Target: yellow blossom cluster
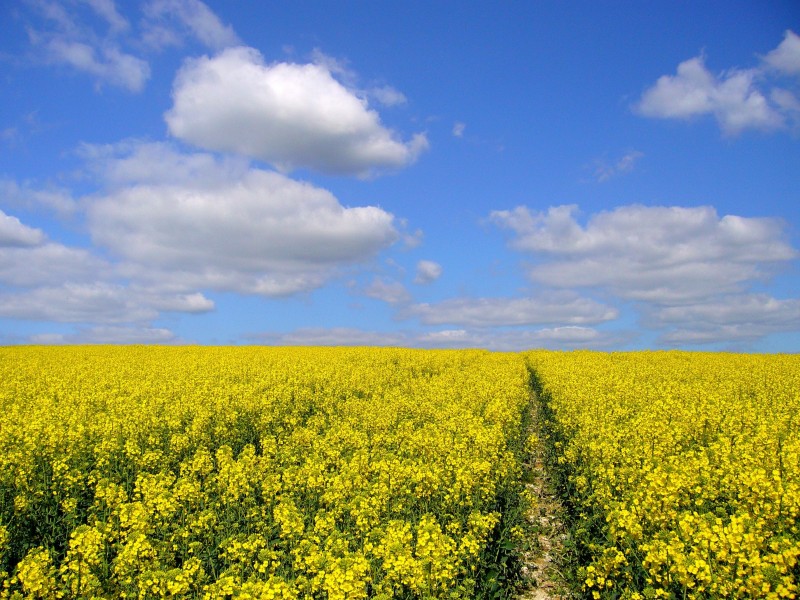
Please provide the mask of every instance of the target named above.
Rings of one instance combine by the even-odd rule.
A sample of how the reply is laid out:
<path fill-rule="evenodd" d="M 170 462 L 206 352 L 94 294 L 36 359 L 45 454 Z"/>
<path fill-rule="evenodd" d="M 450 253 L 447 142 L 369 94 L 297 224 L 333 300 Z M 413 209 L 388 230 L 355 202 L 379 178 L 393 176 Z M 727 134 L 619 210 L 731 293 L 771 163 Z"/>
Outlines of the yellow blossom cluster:
<path fill-rule="evenodd" d="M 366 348 L 182 348 L 93 346 L 0 348 L 0 598 L 323 598 L 327 599 L 473 597 L 488 563 L 488 550 L 503 528 L 503 511 L 522 476 L 518 448 L 525 444 L 523 416 L 530 403 L 527 368 L 520 355 L 471 351 L 425 351 Z"/>
<path fill-rule="evenodd" d="M 587 556 L 579 574 L 585 594 L 595 598 L 796 598 L 800 592 L 800 356 L 670 352 L 604 353 L 584 352 L 559 353 L 538 351 L 525 354 L 544 404 L 553 463 L 572 514 L 573 534 Z"/>

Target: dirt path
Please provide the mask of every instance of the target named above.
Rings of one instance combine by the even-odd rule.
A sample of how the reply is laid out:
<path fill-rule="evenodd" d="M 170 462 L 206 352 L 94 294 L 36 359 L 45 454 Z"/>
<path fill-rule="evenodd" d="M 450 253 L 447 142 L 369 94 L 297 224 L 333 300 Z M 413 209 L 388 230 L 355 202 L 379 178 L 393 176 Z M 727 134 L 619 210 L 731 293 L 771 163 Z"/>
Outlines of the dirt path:
<path fill-rule="evenodd" d="M 528 516 L 536 537 L 532 544 L 532 548 L 525 555 L 525 562 L 523 566 L 523 577 L 527 584 L 517 597 L 520 600 L 565 600 L 571 597 L 565 585 L 559 569 L 564 559 L 564 544 L 567 534 L 561 519 L 562 507 L 552 488 L 544 463 L 544 447 L 541 439 L 537 408 L 538 398 L 534 395 L 532 399 L 534 403 L 534 416 L 532 424 L 532 435 L 536 435 L 538 441 L 527 468 L 531 476 L 526 486 L 536 501 Z"/>

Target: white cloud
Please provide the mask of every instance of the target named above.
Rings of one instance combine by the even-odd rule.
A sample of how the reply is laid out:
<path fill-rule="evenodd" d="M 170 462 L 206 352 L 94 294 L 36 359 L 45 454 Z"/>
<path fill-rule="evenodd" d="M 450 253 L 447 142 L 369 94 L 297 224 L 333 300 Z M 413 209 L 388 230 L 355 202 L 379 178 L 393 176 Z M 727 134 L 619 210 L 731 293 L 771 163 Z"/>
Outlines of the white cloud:
<path fill-rule="evenodd" d="M 659 308 L 649 318 L 658 327 L 672 328 L 661 336 L 661 341 L 670 344 L 692 344 L 755 340 L 771 333 L 796 331 L 800 330 L 800 299 L 777 299 L 765 294 L 736 294 L 720 296 L 708 302 Z"/>
<path fill-rule="evenodd" d="M 645 155 L 641 151 L 631 150 L 614 162 L 610 163 L 604 159 L 597 160 L 595 163 L 594 177 L 600 182 L 604 182 L 618 175 L 628 173 L 632 171 L 637 161 Z"/>
<path fill-rule="evenodd" d="M 421 260 L 417 263 L 416 272 L 416 276 L 414 280 L 415 284 L 423 285 L 431 283 L 439 278 L 443 271 L 441 265 L 433 261 L 427 260 Z"/>
<path fill-rule="evenodd" d="M 408 337 L 405 333 L 368 331 L 354 328 L 335 327 L 333 328 L 302 328 L 288 333 L 270 333 L 253 335 L 249 338 L 273 345 L 312 346 L 408 346 Z"/>
<path fill-rule="evenodd" d="M 0 179 L 0 203 L 28 209 L 41 208 L 51 209 L 64 217 L 75 212 L 77 205 L 68 190 L 55 187 L 47 187 L 39 188 L 26 182 L 21 185 L 11 179 Z"/>
<path fill-rule="evenodd" d="M 120 49 L 118 34 L 129 28 L 127 20 L 119 14 L 114 3 L 109 0 L 83 0 L 87 5 L 109 25 L 109 33 L 100 35 L 82 19 L 80 11 L 68 10 L 60 3 L 43 0 L 29 4 L 39 16 L 44 18 L 45 29 L 28 28 L 28 34 L 33 45 L 41 49 L 43 61 L 53 64 L 61 64 L 94 76 L 98 84 L 105 83 L 124 88 L 133 92 L 140 92 L 150 75 L 150 68 L 146 61 Z"/>
<path fill-rule="evenodd" d="M 491 213 L 491 219 L 497 224 L 516 233 L 513 248 L 538 255 L 542 260 L 530 267 L 530 276 L 537 281 L 553 287 L 603 287 L 624 298 L 664 304 L 690 302 L 728 292 L 738 291 L 769 274 L 769 268 L 796 258 L 798 253 L 786 242 L 783 221 L 769 218 L 749 218 L 727 215 L 720 218 L 712 207 L 651 207 L 631 205 L 593 215 L 584 228 L 576 221 L 576 206 L 560 206 L 551 208 L 545 213 L 532 212 L 525 207 Z"/>
<path fill-rule="evenodd" d="M 327 346 L 378 346 L 440 348 L 481 348 L 498 351 L 519 351 L 534 348 L 568 349 L 579 348 L 600 348 L 609 347 L 622 341 L 622 337 L 584 327 L 569 326 L 534 330 L 499 331 L 458 329 L 441 330 L 428 332 L 382 332 L 343 327 L 325 328 L 304 328 L 284 333 L 262 333 L 249 336 L 248 340 L 274 345 Z"/>
<path fill-rule="evenodd" d="M 258 158 L 285 170 L 305 167 L 330 173 L 367 175 L 381 169 L 402 167 L 414 161 L 429 144 L 424 134 L 416 134 L 409 143 L 398 140 L 396 134 L 381 125 L 379 116 L 365 101 L 335 78 L 327 66 L 320 64 L 265 63 L 261 55 L 254 48 L 229 48 L 213 58 L 204 57 L 187 61 L 178 73 L 173 90 L 174 106 L 165 116 L 171 134 L 196 146 Z"/>
<path fill-rule="evenodd" d="M 0 210 L 0 249 L 11 247 L 20 247 L 35 246 L 40 244 L 45 240 L 45 235 L 43 231 L 39 229 L 29 227 L 21 223 L 19 219 Z"/>
<path fill-rule="evenodd" d="M 461 329 L 437 331 L 418 335 L 415 340 L 415 345 L 425 347 L 468 348 L 480 348 L 496 351 L 519 351 L 536 348 L 562 349 L 585 348 L 600 348 L 609 347 L 621 341 L 621 337 L 602 332 L 592 328 L 575 326 L 565 326 L 561 327 L 547 328 L 535 330 L 473 330 Z"/>
<path fill-rule="evenodd" d="M 151 321 L 159 316 L 160 311 L 169 311 L 195 313 L 213 310 L 213 303 L 200 294 L 161 296 L 145 291 L 108 283 L 96 282 L 83 284 L 69 283 L 59 286 L 45 286 L 15 293 L 0 293 L 0 317 L 45 321 L 95 323 L 122 323 Z"/>
<path fill-rule="evenodd" d="M 220 185 L 227 185 L 245 176 L 251 166 L 246 159 L 227 157 L 218 158 L 212 154 L 199 152 L 183 153 L 177 150 L 172 144 L 160 142 L 143 142 L 135 140 L 127 140 L 114 144 L 99 145 L 91 144 L 82 144 L 78 152 L 87 162 L 87 166 L 95 177 L 102 181 L 107 188 L 114 189 L 143 185 L 167 185 L 174 184 L 191 185 L 197 187 L 212 187 Z"/>
<path fill-rule="evenodd" d="M 783 110 L 785 114 L 795 118 L 798 113 L 800 113 L 800 99 L 793 93 L 791 91 L 780 88 L 774 88 L 771 92 L 770 97 L 772 101 Z"/>
<path fill-rule="evenodd" d="M 406 96 L 391 86 L 385 85 L 383 86 L 370 88 L 367 93 L 369 97 L 374 99 L 381 104 L 385 106 L 396 106 L 406 104 L 407 100 Z"/>
<path fill-rule="evenodd" d="M 148 60 L 122 49 L 126 47 L 141 51 L 143 46 L 157 49 L 182 44 L 187 35 L 209 48 L 217 50 L 238 44 L 239 40 L 232 28 L 224 24 L 201 0 L 150 0 L 141 7 L 144 13 L 140 31 L 132 32 L 129 21 L 118 11 L 114 0 L 83 0 L 69 4 L 48 0 L 38 0 L 27 3 L 33 9 L 30 16 L 39 18 L 40 22 L 28 28 L 29 37 L 34 47 L 39 48 L 43 62 L 62 65 L 94 76 L 98 86 L 107 84 L 123 88 L 133 92 L 141 92 L 151 74 Z M 108 26 L 106 31 L 79 9 L 81 4 L 86 6 Z"/>
<path fill-rule="evenodd" d="M 634 108 L 640 114 L 647 117 L 671 119 L 688 119 L 702 115 L 713 115 L 725 134 L 735 135 L 748 128 L 767 130 L 781 128 L 795 121 L 797 100 L 793 93 L 786 90 L 780 90 L 772 86 L 771 79 L 776 72 L 788 75 L 800 75 L 800 37 L 788 30 L 781 44 L 764 58 L 762 67 L 747 69 L 732 68 L 718 75 L 711 73 L 706 66 L 703 55 L 679 63 L 676 75 L 662 75 L 653 86 L 646 90 Z"/>
<path fill-rule="evenodd" d="M 113 0 L 81 0 L 87 4 L 99 15 L 107 22 L 112 31 L 123 31 L 129 29 L 129 23 L 117 10 L 116 6 Z"/>
<path fill-rule="evenodd" d="M 706 68 L 703 57 L 696 57 L 680 63 L 675 76 L 665 75 L 659 78 L 654 86 L 646 90 L 636 108 L 641 115 L 649 117 L 686 119 L 700 115 L 710 114 L 716 118 L 725 133 L 736 134 L 747 128 L 772 129 L 782 125 L 783 117 L 769 103 L 764 95 L 755 86 L 756 70 L 733 70 L 717 78 Z"/>
<path fill-rule="evenodd" d="M 383 301 L 394 305 L 405 304 L 411 300 L 411 296 L 403 284 L 397 281 L 390 281 L 383 279 L 375 278 L 369 285 L 364 288 L 364 294 L 369 297 Z"/>
<path fill-rule="evenodd" d="M 795 75 L 800 74 L 800 37 L 789 29 L 784 34 L 784 39 L 779 46 L 764 57 L 764 62 L 772 68 L 784 73 Z"/>
<path fill-rule="evenodd" d="M 51 36 L 44 44 L 49 62 L 64 64 L 95 76 L 98 80 L 113 85 L 125 88 L 132 92 L 138 92 L 142 90 L 150 75 L 150 69 L 147 62 L 130 54 L 126 54 L 113 44 L 107 44 L 97 47 L 85 42 L 71 39 L 61 36 Z"/>
<path fill-rule="evenodd" d="M 447 300 L 436 304 L 415 304 L 407 310 L 407 315 L 418 317 L 422 323 L 430 325 L 453 324 L 474 327 L 518 326 L 540 324 L 558 324 L 581 325 L 598 323 L 615 319 L 619 312 L 613 308 L 568 292 L 550 292 L 535 297 L 523 298 L 459 298 Z"/>
<path fill-rule="evenodd" d="M 0 283 L 17 287 L 33 287 L 43 285 L 54 285 L 69 281 L 88 281 L 108 275 L 110 267 L 106 262 L 98 258 L 85 249 L 71 248 L 54 242 L 47 242 L 40 245 L 25 247 L 12 247 L 0 248 Z"/>
<path fill-rule="evenodd" d="M 182 342 L 170 330 L 163 328 L 120 326 L 112 325 L 86 328 L 72 334 L 37 334 L 30 337 L 30 343 L 50 345 L 61 344 L 174 344 Z"/>
<path fill-rule="evenodd" d="M 0 317 L 41 321 L 95 323 L 142 323 L 154 320 L 163 312 L 201 313 L 212 310 L 215 304 L 200 293 L 175 291 L 168 286 L 144 286 L 135 282 L 123 284 L 114 281 L 119 275 L 116 266 L 96 256 L 87 249 L 69 247 L 48 240 L 40 230 L 28 227 L 15 218 L 9 217 L 0 211 L 0 308 Z"/>
<path fill-rule="evenodd" d="M 125 260 L 124 272 L 137 280 L 158 282 L 169 281 L 177 289 L 214 289 L 269 296 L 282 296 L 317 288 L 344 266 L 366 261 L 399 238 L 393 215 L 373 206 L 345 208 L 327 191 L 276 173 L 252 168 L 240 173 L 239 168 L 201 156 L 170 157 L 163 146 L 152 151 L 133 152 L 120 158 L 124 165 L 118 168 L 106 155 L 101 160 L 116 181 L 125 181 L 121 173 L 136 173 L 155 156 L 164 156 L 167 164 L 181 164 L 174 182 L 168 182 L 160 173 L 152 183 L 122 185 L 89 200 L 87 215 L 93 240 Z M 205 176 L 198 182 L 187 179 L 198 165 L 204 165 Z"/>
<path fill-rule="evenodd" d="M 230 25 L 224 25 L 216 14 L 211 11 L 206 4 L 197 0 L 151 0 L 144 5 L 143 10 L 147 18 L 145 25 L 145 39 L 151 46 L 159 47 L 181 44 L 182 34 L 175 30 L 174 25 L 179 26 L 207 47 L 217 50 L 239 44 L 238 37 Z"/>
<path fill-rule="evenodd" d="M 463 137 L 466 128 L 466 124 L 462 122 L 456 122 L 453 126 L 452 132 L 453 136 L 460 138 Z"/>

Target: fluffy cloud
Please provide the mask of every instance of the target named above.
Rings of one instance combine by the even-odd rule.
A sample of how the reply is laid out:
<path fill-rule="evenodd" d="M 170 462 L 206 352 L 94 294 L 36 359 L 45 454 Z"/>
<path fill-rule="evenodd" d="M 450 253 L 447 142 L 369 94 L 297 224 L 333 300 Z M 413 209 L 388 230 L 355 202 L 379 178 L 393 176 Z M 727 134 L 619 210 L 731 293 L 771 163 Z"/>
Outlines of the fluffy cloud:
<path fill-rule="evenodd" d="M 789 29 L 785 33 L 784 39 L 778 47 L 767 55 L 764 59 L 765 63 L 771 67 L 783 73 L 796 75 L 800 73 L 800 37 Z"/>
<path fill-rule="evenodd" d="M 44 233 L 39 229 L 32 228 L 22 224 L 18 218 L 11 216 L 0 210 L 0 248 L 33 246 L 38 245 L 45 239 Z"/>
<path fill-rule="evenodd" d="M 706 68 L 703 57 L 695 57 L 680 64 L 674 76 L 664 75 L 657 80 L 656 84 L 645 92 L 636 108 L 641 115 L 649 117 L 685 119 L 700 115 L 712 114 L 726 133 L 735 134 L 747 128 L 770 129 L 781 125 L 784 119 L 769 103 L 766 98 L 755 86 L 756 71 L 751 70 L 733 71 L 718 78 Z"/>
<path fill-rule="evenodd" d="M 83 328 L 72 334 L 39 334 L 31 336 L 30 343 L 51 345 L 56 344 L 175 344 L 181 342 L 172 331 L 162 328 L 121 326 L 112 325 Z"/>
<path fill-rule="evenodd" d="M 150 292 L 102 282 L 82 284 L 69 283 L 56 287 L 51 286 L 39 287 L 22 292 L 0 294 L 0 317 L 45 321 L 91 323 L 115 323 L 148 322 L 158 317 L 161 311 L 171 311 L 192 313 L 205 312 L 213 309 L 213 303 L 200 294 L 178 295 L 160 295 Z"/>
<path fill-rule="evenodd" d="M 539 324 L 558 324 L 581 325 L 598 323 L 614 319 L 619 315 L 617 310 L 589 299 L 565 292 L 544 294 L 537 297 L 523 298 L 461 298 L 446 300 L 436 304 L 418 304 L 408 308 L 407 315 L 417 317 L 425 324 L 432 325 L 451 324 L 475 327 L 516 326 Z"/>
<path fill-rule="evenodd" d="M 23 207 L 27 209 L 43 208 L 54 211 L 60 215 L 68 215 L 74 213 L 77 207 L 75 201 L 67 190 L 53 187 L 37 187 L 27 183 L 19 184 L 11 179 L 0 179 L 0 203 L 17 207 Z"/>
<path fill-rule="evenodd" d="M 704 303 L 659 308 L 650 317 L 656 326 L 672 328 L 661 336 L 661 341 L 670 344 L 690 344 L 746 341 L 758 339 L 770 333 L 796 331 L 800 330 L 800 299 L 777 299 L 765 294 L 739 294 L 722 296 Z"/>
<path fill-rule="evenodd" d="M 46 242 L 36 246 L 0 248 L 0 283 L 16 287 L 29 287 L 58 284 L 71 281 L 84 282 L 109 275 L 110 265 L 85 249 L 68 247 L 54 242 Z"/>
<path fill-rule="evenodd" d="M 173 90 L 174 106 L 164 115 L 171 134 L 196 146 L 258 158 L 283 170 L 305 167 L 329 173 L 365 175 L 380 169 L 402 167 L 412 162 L 428 145 L 424 134 L 418 134 L 405 143 L 381 124 L 378 113 L 370 109 L 366 101 L 337 80 L 325 64 L 265 63 L 259 52 L 251 48 L 240 47 L 227 49 L 213 58 L 205 57 L 187 61 L 178 73 Z"/>
<path fill-rule="evenodd" d="M 114 265 L 96 256 L 87 249 L 70 247 L 48 240 L 40 230 L 29 227 L 0 211 L 0 317 L 42 321 L 90 323 L 142 323 L 154 320 L 163 312 L 197 313 L 212 310 L 215 304 L 199 293 L 180 293 L 163 286 L 144 286 L 133 283 L 117 283 L 118 274 Z"/>
<path fill-rule="evenodd" d="M 432 348 L 481 348 L 498 351 L 518 351 L 535 348 L 569 349 L 574 348 L 604 348 L 620 342 L 624 338 L 584 327 L 569 326 L 532 330 L 500 331 L 457 329 L 424 332 L 382 332 L 343 327 L 325 328 L 304 328 L 284 333 L 264 333 L 251 336 L 247 339 L 272 345 L 327 346 L 386 346 Z"/>
<path fill-rule="evenodd" d="M 178 289 L 214 289 L 269 296 L 282 296 L 313 289 L 320 286 L 342 266 L 367 260 L 399 238 L 392 215 L 375 206 L 345 208 L 327 191 L 273 172 L 250 168 L 242 173 L 220 162 L 207 162 L 206 157 L 174 156 L 167 162 L 184 165 L 172 183 L 158 175 L 156 181 L 134 185 L 121 185 L 91 200 L 87 210 L 89 225 L 94 241 L 126 261 L 126 273 L 138 280 L 169 281 Z M 126 164 L 118 170 L 111 166 L 109 173 L 138 172 L 136 157 L 146 165 L 154 154 L 146 151 L 138 155 L 122 157 Z M 199 182 L 186 179 L 197 165 L 204 165 L 205 177 Z M 162 146 L 154 151 L 155 155 L 165 154 Z M 108 167 L 114 160 L 104 157 Z"/>
<path fill-rule="evenodd" d="M 576 222 L 576 206 L 560 206 L 551 208 L 545 213 L 532 212 L 525 207 L 491 213 L 491 219 L 500 226 L 511 230 L 517 235 L 511 244 L 517 249 L 535 254 L 544 260 L 529 268 L 533 280 L 555 287 L 603 287 L 624 298 L 664 304 L 690 302 L 728 292 L 738 291 L 769 274 L 769 267 L 794 259 L 798 253 L 786 242 L 783 221 L 767 218 L 747 218 L 729 215 L 720 218 L 712 207 L 651 207 L 632 205 L 593 215 L 585 227 Z"/>
<path fill-rule="evenodd" d="M 441 265 L 433 261 L 425 260 L 421 260 L 417 263 L 416 270 L 416 275 L 414 281 L 414 283 L 422 285 L 431 283 L 439 278 L 443 271 Z"/>
<path fill-rule="evenodd" d="M 250 338 L 273 345 L 311 346 L 409 346 L 409 337 L 401 332 L 392 332 L 388 333 L 343 327 L 334 328 L 304 328 L 285 333 L 270 333 L 255 335 Z"/>
<path fill-rule="evenodd" d="M 397 281 L 392 281 L 376 278 L 370 284 L 365 287 L 364 292 L 366 296 L 396 305 L 404 304 L 410 301 L 411 297 L 408 291 L 403 284 Z"/>
<path fill-rule="evenodd" d="M 579 348 L 604 348 L 620 342 L 623 338 L 605 333 L 592 328 L 575 326 L 563 326 L 533 330 L 470 330 L 466 329 L 444 330 L 421 334 L 415 338 L 415 345 L 423 347 L 443 347 L 482 348 L 495 351 L 519 351 L 536 348 L 562 349 Z"/>
<path fill-rule="evenodd" d="M 79 149 L 79 155 L 86 160 L 89 171 L 109 189 L 116 189 L 146 185 L 189 185 L 197 187 L 214 187 L 227 185 L 245 176 L 250 167 L 247 160 L 227 157 L 219 158 L 212 154 L 199 152 L 187 153 L 179 152 L 172 144 L 160 142 L 143 142 L 135 140 L 127 140 L 119 143 L 105 145 L 83 144 Z"/>
<path fill-rule="evenodd" d="M 800 74 L 800 37 L 788 30 L 782 43 L 764 58 L 765 68 L 741 69 L 731 69 L 717 76 L 708 70 L 703 56 L 694 57 L 679 64 L 676 75 L 662 75 L 652 87 L 648 88 L 634 108 L 640 114 L 647 117 L 671 119 L 687 119 L 701 115 L 713 115 L 726 135 L 735 135 L 748 128 L 767 130 L 781 127 L 796 120 L 795 110 L 791 108 L 797 103 L 797 99 L 791 91 L 775 88 L 767 89 L 770 70 L 791 75 Z"/>

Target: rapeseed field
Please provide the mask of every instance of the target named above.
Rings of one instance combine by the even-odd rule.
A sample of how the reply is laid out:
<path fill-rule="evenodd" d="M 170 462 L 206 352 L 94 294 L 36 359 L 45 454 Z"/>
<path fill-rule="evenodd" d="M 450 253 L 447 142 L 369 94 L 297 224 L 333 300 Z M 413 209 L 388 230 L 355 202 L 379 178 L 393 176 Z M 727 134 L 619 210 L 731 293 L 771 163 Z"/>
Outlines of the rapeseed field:
<path fill-rule="evenodd" d="M 593 352 L 533 352 L 525 354 L 546 412 L 551 462 L 568 507 L 578 561 L 578 584 L 583 594 L 596 598 L 796 598 L 800 574 L 800 355 L 771 356 L 674 352 L 601 353 Z"/>
<path fill-rule="evenodd" d="M 0 596 L 7 598 L 330 598 L 467 598 L 498 593 L 503 574 L 497 571 L 497 559 L 513 535 L 506 516 L 519 491 L 523 414 L 529 404 L 526 368 L 517 356 L 477 351 L 429 351 L 365 349 L 167 348 L 153 347 L 0 348 Z"/>
<path fill-rule="evenodd" d="M 514 595 L 525 541 L 534 535 L 523 514 L 532 499 L 525 492 L 526 464 L 535 445 L 547 452 L 549 474 L 565 507 L 569 535 L 558 563 L 575 596 L 593 598 L 795 598 L 800 588 L 800 357 L 672 352 L 598 353 L 447 351 L 365 348 L 85 347 L 0 347 L 0 598 L 270 598 L 285 599 L 494 598 Z"/>

